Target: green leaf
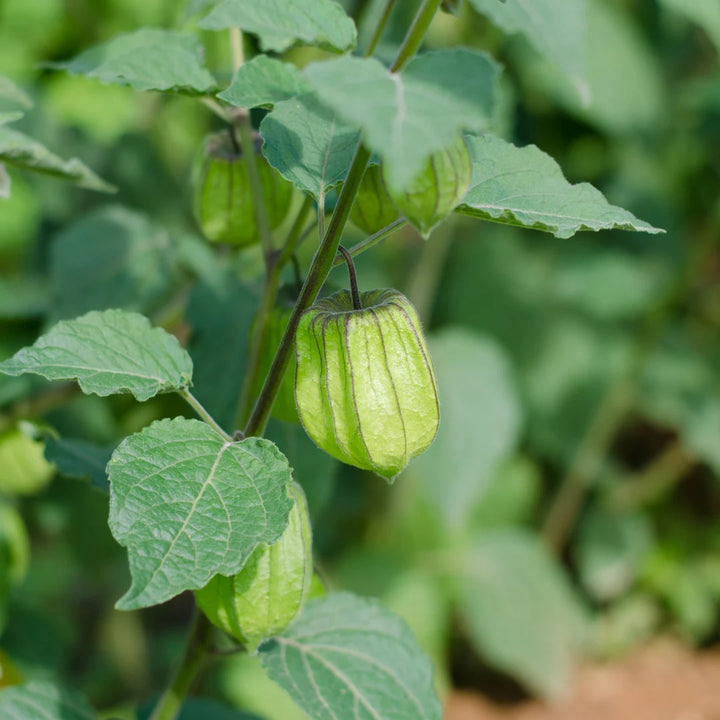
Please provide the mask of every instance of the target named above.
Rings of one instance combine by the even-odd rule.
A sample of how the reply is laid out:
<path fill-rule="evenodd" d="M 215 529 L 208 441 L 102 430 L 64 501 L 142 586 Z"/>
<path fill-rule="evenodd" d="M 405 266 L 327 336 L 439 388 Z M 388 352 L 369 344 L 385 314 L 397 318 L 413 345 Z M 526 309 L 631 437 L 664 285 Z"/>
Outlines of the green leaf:
<path fill-rule="evenodd" d="M 193 393 L 218 423 L 228 431 L 232 431 L 236 418 L 238 401 L 246 368 L 251 324 L 257 301 L 249 289 L 241 283 L 233 272 L 227 271 L 213 281 L 208 278 L 199 282 L 192 291 L 186 317 L 192 331 L 188 349 L 193 361 Z"/>
<path fill-rule="evenodd" d="M 693 0 L 691 3 L 686 0 L 661 0 L 661 4 L 674 11 L 682 15 L 702 28 L 715 45 L 720 53 L 720 3 L 716 0 Z"/>
<path fill-rule="evenodd" d="M 654 132 L 667 118 L 667 108 L 670 101 L 666 96 L 664 73 L 660 61 L 661 55 L 648 42 L 646 30 L 634 21 L 625 5 L 596 0 L 587 0 L 587 26 L 590 30 L 586 39 L 587 67 L 586 78 L 589 91 L 585 99 L 579 96 L 575 85 L 552 63 L 527 52 L 522 65 L 525 85 L 550 94 L 568 110 L 592 125 L 610 133 Z"/>
<path fill-rule="evenodd" d="M 499 463 L 513 451 L 520 433 L 521 411 L 507 359 L 498 345 L 469 331 L 457 328 L 444 330 L 430 339 L 429 345 L 437 378 L 441 409 L 441 421 L 436 439 L 427 451 L 412 461 L 408 471 L 419 478 L 424 492 L 435 511 L 446 527 L 454 532 L 464 530 L 475 503 L 481 499 Z"/>
<path fill-rule="evenodd" d="M 340 51 L 351 50 L 357 41 L 357 32 L 353 22 L 338 3 L 333 0 L 262 0 L 222 0 L 199 24 L 202 29 L 223 30 L 236 27 L 259 36 L 262 49 L 282 52 L 297 41 L 312 45 L 318 45 Z"/>
<path fill-rule="evenodd" d="M 212 75 L 202 65 L 202 47 L 198 39 L 193 36 L 155 28 L 144 28 L 134 32 L 117 36 L 108 42 L 85 51 L 73 59 L 65 62 L 52 63 L 51 67 L 62 69 L 73 74 L 82 74 L 105 83 L 128 85 L 137 90 L 175 91 L 191 94 L 201 94 L 210 91 L 216 84 Z"/>
<path fill-rule="evenodd" d="M 45 449 L 45 459 L 55 465 L 59 473 L 66 476 L 78 478 L 88 478 L 93 486 L 105 492 L 109 491 L 106 469 L 114 448 L 101 446 L 83 440 L 50 438 L 47 442 Z"/>
<path fill-rule="evenodd" d="M 40 143 L 26 135 L 3 125 L 0 117 L 0 161 L 11 167 L 18 168 L 22 170 L 44 174 L 74 183 L 85 188 L 102 192 L 115 192 L 115 188 L 104 181 L 78 159 L 64 160 L 53 153 Z"/>
<path fill-rule="evenodd" d="M 349 123 L 362 129 L 364 141 L 370 149 L 379 154 L 386 162 L 386 176 L 391 186 L 399 190 L 417 175 L 430 155 L 449 146 L 461 130 L 482 130 L 491 123 L 498 70 L 498 66 L 485 54 L 465 49 L 453 49 L 428 52 L 412 60 L 400 74 L 392 74 L 376 59 L 345 56 L 339 59 L 309 65 L 303 72 L 322 101 Z"/>
<path fill-rule="evenodd" d="M 31 346 L 20 350 L 12 358 L 0 363 L 0 372 L 13 376 L 29 373 L 38 374 L 50 380 L 77 380 L 83 392 L 96 394 L 101 396 L 129 392 L 139 401 L 144 401 L 159 393 L 188 388 L 192 375 L 192 362 L 175 337 L 161 329 L 152 327 L 148 319 L 138 314 L 113 309 L 102 312 L 91 312 L 75 320 L 59 322 Z"/>
<path fill-rule="evenodd" d="M 470 4 L 479 12 L 489 17 L 491 21 L 507 33 L 522 33 L 539 52 L 547 57 L 561 69 L 572 81 L 581 97 L 585 100 L 589 99 L 589 91 L 586 80 L 586 52 L 588 31 L 587 10 L 587 0 L 508 0 L 502 4 L 498 4 L 497 0 L 470 0 Z"/>
<path fill-rule="evenodd" d="M 279 103 L 260 125 L 260 133 L 264 140 L 262 151 L 270 164 L 300 189 L 313 195 L 317 200 L 344 180 L 358 144 L 359 133 L 328 110 L 310 93 Z"/>
<path fill-rule="evenodd" d="M 260 54 L 240 67 L 235 75 L 231 84 L 227 89 L 218 94 L 219 98 L 233 105 L 244 108 L 263 107 L 270 107 L 281 101 L 289 99 L 309 91 L 310 87 L 295 66 Z"/>
<path fill-rule="evenodd" d="M 53 241 L 51 248 L 51 280 L 54 298 L 51 313 L 53 319 L 72 318 L 89 311 L 113 308 L 149 313 L 167 297 L 179 275 L 176 250 L 170 234 L 166 229 L 154 225 L 144 216 L 119 206 L 108 206 L 92 212 L 64 229 Z"/>
<path fill-rule="evenodd" d="M 23 117 L 23 113 L 16 111 L 10 111 L 6 112 L 0 112 L 0 125 L 7 124 L 18 120 Z"/>
<path fill-rule="evenodd" d="M 81 695 L 66 690 L 50 682 L 35 681 L 26 684 L 10 687 L 0 691 L 0 717 L 6 720 L 96 720 L 97 716 L 95 712 Z"/>
<path fill-rule="evenodd" d="M 580 577 L 584 587 L 594 599 L 604 602 L 620 597 L 631 587 L 652 547 L 652 535 L 649 521 L 644 515 L 636 513 L 613 513 L 595 507 L 581 522 L 576 549 L 576 555 Z"/>
<path fill-rule="evenodd" d="M 331 497 L 335 483 L 339 462 L 317 447 L 300 425 L 281 421 L 271 418 L 264 435 L 282 448 L 292 467 L 294 479 L 301 485 L 306 496 L 311 518 L 319 518 Z"/>
<path fill-rule="evenodd" d="M 479 534 L 463 559 L 464 568 L 457 582 L 457 590 L 460 607 L 472 640 L 486 662 L 516 678 L 531 690 L 546 696 L 556 697 L 568 689 L 572 662 L 585 636 L 585 616 L 563 572 L 536 538 L 522 531 L 506 530 Z"/>
<path fill-rule="evenodd" d="M 477 506 L 472 518 L 472 526 L 483 529 L 512 525 L 520 525 L 530 523 L 535 514 L 543 492 L 542 474 L 539 467 L 527 457 L 517 454 L 499 465 L 493 474 L 481 499 Z"/>
<path fill-rule="evenodd" d="M 50 294 L 46 278 L 29 275 L 20 275 L 15 277 L 9 277 L 5 279 L 0 278 L 0 318 L 7 319 L 33 318 L 42 316 L 46 313 L 50 304 Z"/>
<path fill-rule="evenodd" d="M 557 237 L 568 238 L 581 230 L 623 229 L 654 233 L 665 232 L 638 219 L 628 211 L 610 204 L 598 190 L 586 183 L 572 185 L 564 177 L 560 168 L 553 159 L 534 146 L 518 148 L 503 140 L 489 135 L 481 137 L 468 137 L 467 142 L 473 162 L 473 179 L 471 187 L 457 211 L 465 214 L 495 222 L 551 232 Z"/>
<path fill-rule="evenodd" d="M 0 75 L 0 106 L 3 110 L 8 105 L 19 107 L 23 109 L 29 109 L 33 104 L 32 99 L 8 77 Z"/>
<path fill-rule="evenodd" d="M 281 635 L 260 647 L 260 659 L 270 677 L 282 687 L 313 720 L 336 720 L 340 718 L 371 718 L 375 720 L 440 720 L 442 713 L 441 705 L 433 690 L 431 662 L 420 649 L 406 624 L 375 601 L 362 599 L 347 593 L 335 593 L 309 603 L 299 618 Z"/>
<path fill-rule="evenodd" d="M 229 576 L 239 572 L 258 543 L 270 544 L 279 538 L 286 526 L 291 503 L 285 487 L 292 477 L 287 461 L 274 444 L 264 439 L 250 438 L 240 442 L 228 442 L 207 424 L 201 421 L 176 418 L 158 421 L 122 442 L 114 452 L 108 468 L 111 489 L 109 526 L 116 540 L 128 549 L 132 586 L 117 604 L 118 609 L 128 610 L 162 603 L 185 590 L 202 588 L 216 573 Z"/>

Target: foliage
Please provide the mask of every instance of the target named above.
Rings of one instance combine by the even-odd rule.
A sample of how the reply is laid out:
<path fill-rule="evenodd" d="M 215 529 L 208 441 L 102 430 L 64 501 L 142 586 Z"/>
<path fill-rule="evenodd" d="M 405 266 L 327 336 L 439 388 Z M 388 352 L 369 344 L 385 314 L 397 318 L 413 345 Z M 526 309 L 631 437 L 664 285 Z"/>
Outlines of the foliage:
<path fill-rule="evenodd" d="M 0 10 L 0 716 L 11 718 L 202 718 L 440 720 L 442 696 L 458 684 L 481 684 L 478 662 L 544 697 L 565 693 L 576 661 L 625 651 L 655 633 L 672 630 L 700 644 L 720 628 L 720 539 L 713 516 L 720 505 L 720 422 L 717 157 L 720 17 L 711 1 L 621 4 L 608 0 L 410 0 L 212 0 L 82 3 L 70 14 L 61 0 L 7 1 Z M 380 321 L 372 307 L 350 346 L 351 293 L 335 322 L 337 354 L 327 353 L 327 323 L 309 333 L 315 299 L 347 285 L 338 246 L 354 257 L 362 292 L 393 286 L 394 310 Z M 298 404 L 323 383 L 331 399 L 309 412 L 325 428 L 316 448 L 285 401 L 272 404 L 295 377 L 295 331 L 315 355 Z M 441 419 L 433 445 L 408 437 L 435 427 L 414 366 L 419 351 L 433 359 Z M 390 487 L 356 458 L 379 447 L 409 463 Z M 242 161 L 242 184 L 232 172 L 197 172 L 208 133 L 221 132 L 220 160 Z M 205 239 L 192 208 L 197 197 L 227 232 Z M 240 205 L 233 194 L 242 195 L 243 242 L 227 218 Z M 290 513 L 304 492 L 312 530 Z M 366 216 L 390 221 L 365 232 L 351 221 Z M 415 307 L 420 321 L 398 330 L 398 315 Z M 278 318 L 282 293 L 291 295 L 294 309 Z M 356 194 L 371 212 L 352 212 Z M 380 401 L 389 419 L 378 425 Z"/>

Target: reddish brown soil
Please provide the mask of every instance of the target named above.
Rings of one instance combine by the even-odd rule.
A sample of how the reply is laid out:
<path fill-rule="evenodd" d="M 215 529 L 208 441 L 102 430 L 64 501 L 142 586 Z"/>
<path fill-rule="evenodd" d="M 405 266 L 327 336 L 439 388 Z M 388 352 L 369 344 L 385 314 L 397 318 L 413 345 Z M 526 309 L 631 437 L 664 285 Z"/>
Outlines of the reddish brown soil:
<path fill-rule="evenodd" d="M 553 705 L 531 702 L 513 706 L 500 707 L 473 693 L 458 693 L 451 697 L 446 707 L 445 720 L 720 720 L 720 652 L 694 653 L 673 643 L 664 642 L 650 647 L 623 661 L 586 667 L 578 672 L 573 692 L 570 697 Z"/>

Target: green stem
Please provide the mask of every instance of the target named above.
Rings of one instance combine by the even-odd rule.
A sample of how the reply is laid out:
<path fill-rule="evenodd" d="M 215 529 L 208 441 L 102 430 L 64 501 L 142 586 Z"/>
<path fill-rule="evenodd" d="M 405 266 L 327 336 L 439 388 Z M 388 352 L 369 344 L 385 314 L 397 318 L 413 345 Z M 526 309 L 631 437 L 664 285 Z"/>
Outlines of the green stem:
<path fill-rule="evenodd" d="M 387 0 L 386 5 L 380 20 L 375 30 L 372 38 L 364 54 L 365 58 L 372 56 L 388 23 L 397 0 Z"/>
<path fill-rule="evenodd" d="M 294 308 L 274 359 L 244 432 L 245 437 L 263 434 L 270 412 L 289 361 L 295 333 L 302 313 L 310 307 L 316 298 L 333 265 L 340 241 L 371 153 L 360 144 L 357 149 L 323 240 L 315 255 L 299 297 Z M 430 23 L 442 0 L 424 0 L 404 40 L 392 69 L 396 71 L 402 68 L 419 47 Z"/>
<path fill-rule="evenodd" d="M 695 459 L 688 451 L 682 441 L 678 438 L 651 461 L 649 465 L 640 472 L 629 477 L 609 491 L 604 503 L 610 508 L 626 512 L 632 510 L 655 500 L 665 493 L 682 479 L 695 464 Z"/>
<path fill-rule="evenodd" d="M 425 0 L 416 15 L 412 25 L 408 31 L 395 61 L 391 67 L 391 72 L 396 72 L 402 69 L 415 54 L 419 48 L 430 25 L 441 4 L 442 0 Z"/>
<path fill-rule="evenodd" d="M 188 389 L 183 389 L 177 393 L 194 409 L 198 416 L 208 424 L 227 441 L 231 442 L 232 440 L 231 436 L 226 433 L 203 406 Z"/>
<path fill-rule="evenodd" d="M 188 637 L 183 657 L 169 686 L 161 697 L 149 720 L 176 720 L 185 696 L 189 690 L 199 670 L 204 657 L 209 647 L 212 633 L 212 626 L 203 614 L 196 609 L 191 628 Z"/>
<path fill-rule="evenodd" d="M 347 177 L 344 183 L 324 239 L 314 256 L 312 263 L 266 379 L 244 432 L 246 437 L 260 434 L 264 431 L 273 403 L 289 361 L 295 333 L 302 313 L 310 307 L 316 298 L 331 268 L 339 245 L 342 232 L 349 216 L 352 205 L 371 153 L 360 145 L 357 150 Z"/>
<path fill-rule="evenodd" d="M 347 249 L 350 255 L 354 258 L 384 240 L 397 230 L 407 225 L 408 221 L 404 219 L 399 219 L 353 246 Z M 340 265 L 344 262 L 343 257 L 337 256 L 333 263 L 333 267 Z"/>
<path fill-rule="evenodd" d="M 281 251 L 271 256 L 268 263 L 262 295 L 258 309 L 250 348 L 248 364 L 243 382 L 238 408 L 236 425 L 241 428 L 247 421 L 252 408 L 253 394 L 259 382 L 269 333 L 269 320 L 276 302 L 280 281 L 281 270 L 293 255 L 299 241 L 306 218 L 312 206 L 312 197 L 307 197 L 300 209 Z"/>
<path fill-rule="evenodd" d="M 352 257 L 347 249 L 346 250 L 341 244 L 338 249 L 347 266 L 353 304 L 353 309 L 356 311 L 362 310 L 362 306 L 359 293 L 356 273 Z"/>
<path fill-rule="evenodd" d="M 273 251 L 272 242 L 272 235 L 267 208 L 267 204 L 263 189 L 255 147 L 253 132 L 249 111 L 243 110 L 237 114 L 237 127 L 240 137 L 243 155 L 247 167 L 250 192 L 253 202 L 254 216 L 262 247 L 267 261 Z M 244 63 L 244 56 L 242 32 L 237 28 L 230 28 L 230 35 L 235 73 Z"/>

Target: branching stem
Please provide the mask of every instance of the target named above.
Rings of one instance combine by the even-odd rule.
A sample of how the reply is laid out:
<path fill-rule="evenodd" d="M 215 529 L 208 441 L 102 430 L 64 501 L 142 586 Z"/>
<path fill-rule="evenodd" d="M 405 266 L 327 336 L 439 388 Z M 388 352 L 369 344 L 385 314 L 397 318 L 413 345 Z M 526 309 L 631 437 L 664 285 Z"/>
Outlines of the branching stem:
<path fill-rule="evenodd" d="M 310 307 L 316 298 L 333 265 L 343 231 L 371 154 L 361 143 L 357 149 L 323 240 L 315 255 L 304 284 L 262 389 L 244 431 L 246 436 L 262 434 L 267 423 L 273 403 L 289 361 L 295 335 L 302 313 Z M 393 72 L 401 69 L 417 51 L 432 20 L 442 0 L 424 0 L 402 44 L 392 68 Z"/>
<path fill-rule="evenodd" d="M 227 441 L 232 441 L 231 436 L 223 430 L 210 414 L 191 392 L 187 388 L 179 391 L 180 396 L 192 407 L 200 418 L 208 424 Z"/>

